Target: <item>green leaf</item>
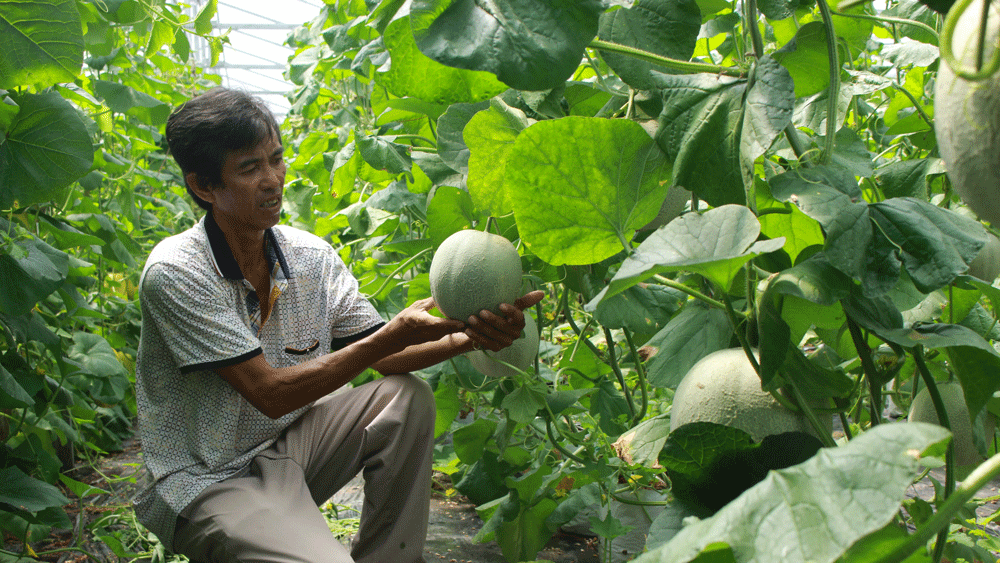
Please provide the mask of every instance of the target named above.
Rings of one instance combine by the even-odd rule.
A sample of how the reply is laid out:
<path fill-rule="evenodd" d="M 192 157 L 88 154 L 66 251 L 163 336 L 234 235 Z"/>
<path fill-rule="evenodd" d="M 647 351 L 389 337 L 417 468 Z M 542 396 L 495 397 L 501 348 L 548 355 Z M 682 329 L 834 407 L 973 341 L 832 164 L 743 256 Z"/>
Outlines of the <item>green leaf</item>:
<path fill-rule="evenodd" d="M 788 71 L 769 55 L 760 59 L 757 64 L 754 84 L 747 94 L 741 140 L 741 153 L 745 162 L 751 163 L 765 153 L 791 122 L 795 103 L 794 83 Z"/>
<path fill-rule="evenodd" d="M 647 376 L 651 386 L 663 388 L 675 388 L 694 364 L 708 354 L 728 347 L 733 330 L 724 311 L 717 309 L 711 309 L 698 303 L 690 303 L 664 327 L 645 344 L 654 350 L 647 364 Z"/>
<path fill-rule="evenodd" d="M 37 203 L 65 200 L 64 189 L 87 172 L 94 161 L 93 143 L 79 112 L 55 91 L 36 95 L 14 95 L 13 100 L 21 107 L 4 139 L 0 139 L 0 208 L 6 209 L 14 206 L 14 202 L 23 207 Z"/>
<path fill-rule="evenodd" d="M 631 412 L 628 407 L 628 401 L 617 386 L 606 378 L 597 387 L 597 392 L 590 397 L 591 403 L 590 413 L 598 417 L 601 430 L 610 437 L 616 437 L 628 429 Z"/>
<path fill-rule="evenodd" d="M 833 165 L 822 165 L 808 168 L 802 167 L 775 176 L 769 180 L 772 196 L 781 201 L 792 201 L 809 216 L 815 219 L 825 227 L 829 227 L 843 210 L 853 204 L 864 202 L 858 183 L 852 174 L 842 167 Z"/>
<path fill-rule="evenodd" d="M 626 328 L 631 331 L 642 334 L 654 334 L 665 326 L 686 298 L 682 293 L 677 290 L 658 285 L 631 286 L 623 292 L 599 303 L 594 312 L 594 316 L 603 327 L 614 329 Z"/>
<path fill-rule="evenodd" d="M 502 408 L 506 409 L 511 420 L 521 423 L 529 423 L 535 418 L 539 410 L 545 408 L 545 394 L 544 390 L 540 390 L 529 384 L 518 388 L 504 398 L 501 404 Z"/>
<path fill-rule="evenodd" d="M 40 0 L 28 2 L 21 0 L 0 0 L 0 89 L 15 89 L 30 85 L 40 90 L 58 83 L 73 82 L 81 71 L 84 49 L 82 24 L 76 0 Z"/>
<path fill-rule="evenodd" d="M 111 378 L 127 376 L 127 371 L 117 358 L 115 351 L 104 338 L 96 334 L 79 331 L 73 334 L 73 343 L 67 353 L 68 357 L 78 363 L 86 373 L 99 377 Z"/>
<path fill-rule="evenodd" d="M 488 441 L 496 431 L 497 423 L 488 419 L 480 418 L 454 431 L 452 435 L 455 452 L 458 458 L 466 465 L 471 465 L 477 462 L 482 456 Z"/>
<path fill-rule="evenodd" d="M 956 277 L 967 271 L 969 266 L 987 240 L 985 230 L 979 222 L 915 198 L 895 198 L 869 205 L 873 219 L 888 239 L 899 248 L 903 264 L 917 288 L 923 293 L 929 293 L 952 282 Z"/>
<path fill-rule="evenodd" d="M 392 142 L 384 138 L 376 136 L 369 136 L 358 133 L 356 137 L 356 146 L 365 162 L 377 170 L 383 170 L 393 175 L 397 175 L 410 170 L 412 165 L 407 146 Z"/>
<path fill-rule="evenodd" d="M 61 287 L 67 277 L 69 269 L 69 255 L 52 247 L 38 239 L 31 238 L 13 243 L 13 255 L 9 249 L 0 246 L 0 285 L 0 312 L 16 315 L 26 314 L 40 301 Z"/>
<path fill-rule="evenodd" d="M 955 372 L 961 384 L 970 419 L 975 427 L 977 419 L 982 411 L 1000 388 L 1000 380 L 997 376 L 1000 371 L 1000 357 L 991 347 L 985 348 L 980 345 L 974 346 L 954 346 L 946 348 L 949 365 Z M 980 337 L 979 342 L 986 342 Z"/>
<path fill-rule="evenodd" d="M 732 203 L 745 204 L 746 200 L 739 158 L 741 121 L 746 83 L 728 78 L 703 74 L 690 75 L 657 75 L 657 86 L 662 94 L 663 109 L 657 120 L 659 125 L 655 138 L 662 149 L 673 162 L 673 184 L 682 186 L 715 207 Z"/>
<path fill-rule="evenodd" d="M 670 434 L 670 425 L 669 412 L 644 421 L 620 436 L 614 445 L 620 457 L 628 463 L 652 467 L 659 462 L 659 455 Z"/>
<path fill-rule="evenodd" d="M 522 241 L 541 259 L 553 265 L 595 263 L 610 257 L 622 250 L 638 229 L 653 219 L 670 186 L 665 181 L 669 168 L 666 158 L 640 125 L 628 120 L 571 117 L 538 122 L 519 134 L 508 157 L 506 181 Z"/>
<path fill-rule="evenodd" d="M 728 290 L 744 264 L 758 255 L 780 249 L 784 243 L 784 239 L 757 241 L 760 231 L 760 223 L 748 208 L 735 205 L 726 205 L 701 213 L 686 213 L 653 233 L 626 259 L 605 290 L 591 303 L 595 304 L 657 274 L 682 270 L 701 274 L 724 290 Z"/>
<path fill-rule="evenodd" d="M 701 12 L 695 0 L 637 0 L 631 7 L 604 12 L 600 18 L 599 39 L 642 50 L 666 57 L 685 61 L 691 58 L 701 26 Z M 602 52 L 601 56 L 623 81 L 638 90 L 650 90 L 654 84 L 649 71 L 670 72 L 664 68 L 636 58 L 611 52 Z"/>
<path fill-rule="evenodd" d="M 212 24 L 212 20 L 216 14 L 217 8 L 218 0 L 208 0 L 202 8 L 194 22 L 195 30 L 198 34 L 205 35 L 211 33 L 213 28 Z"/>
<path fill-rule="evenodd" d="M 816 94 L 828 88 L 830 79 L 825 27 L 821 22 L 815 21 L 802 25 L 792 40 L 772 55 L 781 65 L 787 68 L 794 81 L 796 98 L 800 98 Z"/>
<path fill-rule="evenodd" d="M 462 133 L 465 142 L 469 149 L 467 186 L 475 206 L 495 216 L 505 215 L 513 211 L 508 188 L 505 183 L 507 162 L 518 135 L 530 125 L 524 113 L 503 103 L 499 98 L 494 98 L 489 109 L 478 113 L 471 118 Z"/>
<path fill-rule="evenodd" d="M 596 35 L 599 15 L 606 9 L 599 0 L 498 0 L 491 2 L 479 2 L 475 0 L 415 0 L 410 7 L 410 18 L 414 36 L 421 52 L 440 63 L 457 68 L 492 72 L 502 82 L 515 89 L 534 91 L 551 89 L 563 83 L 579 66 L 585 48 Z"/>
<path fill-rule="evenodd" d="M 763 13 L 768 20 L 781 20 L 789 17 L 793 15 L 795 11 L 801 3 L 799 0 L 761 0 L 758 4 L 761 13 Z"/>
<path fill-rule="evenodd" d="M 604 520 L 592 515 L 589 519 L 591 526 L 591 530 L 600 537 L 605 539 L 610 540 L 623 535 L 633 529 L 633 526 L 628 526 L 624 525 L 616 518 L 609 511 Z"/>
<path fill-rule="evenodd" d="M 478 113 L 490 107 L 490 102 L 483 101 L 476 104 L 452 104 L 437 120 L 437 130 L 438 154 L 447 165 L 457 171 L 468 174 L 470 150 L 463 138 L 463 132 L 470 120 Z"/>
<path fill-rule="evenodd" d="M 16 467 L 8 467 L 0 471 L 0 503 L 8 505 L 20 510 L 35 513 L 51 508 L 61 507 L 71 502 L 55 486 L 33 478 L 27 475 Z"/>
<path fill-rule="evenodd" d="M 557 415 L 578 402 L 583 397 L 595 391 L 594 387 L 587 389 L 561 390 L 545 394 L 545 400 L 549 409 L 553 415 Z"/>
<path fill-rule="evenodd" d="M 477 214 L 468 192 L 449 186 L 442 186 L 437 188 L 427 207 L 427 218 L 430 225 L 428 234 L 436 247 L 453 233 L 472 226 L 478 218 Z"/>
<path fill-rule="evenodd" d="M 13 409 L 33 406 L 35 403 L 34 399 L 30 396 L 18 382 L 13 375 L 8 372 L 1 364 L 0 367 L 0 408 Z"/>
<path fill-rule="evenodd" d="M 170 105 L 132 87 L 124 84 L 102 80 L 93 80 L 94 91 L 113 111 L 135 116 L 152 125 L 160 125 L 165 124 L 171 110 Z"/>
<path fill-rule="evenodd" d="M 462 402 L 459 396 L 459 390 L 457 386 L 452 384 L 439 384 L 434 394 L 436 407 L 435 431 L 434 436 L 438 438 L 450 429 L 452 423 L 458 415 L 461 409 Z"/>
<path fill-rule="evenodd" d="M 474 103 L 486 100 L 506 90 L 507 86 L 486 72 L 449 67 L 429 58 L 418 50 L 411 31 L 408 17 L 395 20 L 386 29 L 383 40 L 391 56 L 391 65 L 388 71 L 376 75 L 376 80 L 397 97 L 411 96 L 428 102 L 441 104 Z"/>
<path fill-rule="evenodd" d="M 59 478 L 62 483 L 77 497 L 81 499 L 91 496 L 103 494 L 110 494 L 110 492 L 73 479 L 65 475 L 60 475 Z"/>
<path fill-rule="evenodd" d="M 948 432 L 936 425 L 913 423 L 879 425 L 841 447 L 823 449 L 809 460 L 797 466 L 770 472 L 765 479 L 711 517 L 686 526 L 668 543 L 639 557 L 635 563 L 686 563 L 694 560 L 706 547 L 718 542 L 728 544 L 737 553 L 749 554 L 746 560 L 791 563 L 835 561 L 860 539 L 888 524 L 894 518 L 913 479 L 921 467 L 918 460 L 920 453 L 948 438 Z"/>

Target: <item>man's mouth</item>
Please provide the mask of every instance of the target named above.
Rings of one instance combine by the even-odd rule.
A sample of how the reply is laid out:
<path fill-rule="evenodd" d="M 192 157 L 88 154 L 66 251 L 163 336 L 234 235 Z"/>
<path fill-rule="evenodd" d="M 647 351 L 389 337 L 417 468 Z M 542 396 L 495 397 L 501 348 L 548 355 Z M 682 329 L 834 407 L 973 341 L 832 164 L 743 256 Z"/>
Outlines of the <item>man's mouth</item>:
<path fill-rule="evenodd" d="M 260 207 L 265 209 L 269 209 L 280 205 L 281 201 L 281 196 L 277 196 L 265 200 L 261 203 Z"/>

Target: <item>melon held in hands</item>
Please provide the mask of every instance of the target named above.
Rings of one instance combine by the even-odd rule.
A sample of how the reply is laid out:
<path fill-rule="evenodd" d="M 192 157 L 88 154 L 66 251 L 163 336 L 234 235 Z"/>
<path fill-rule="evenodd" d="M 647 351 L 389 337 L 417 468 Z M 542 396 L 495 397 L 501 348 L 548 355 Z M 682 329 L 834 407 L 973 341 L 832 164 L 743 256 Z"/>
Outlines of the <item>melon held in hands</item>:
<path fill-rule="evenodd" d="M 462 230 L 451 235 L 439 246 L 432 260 L 429 273 L 431 294 L 439 310 L 450 318 L 463 321 L 485 309 L 503 316 L 499 308 L 500 303 L 512 303 L 520 296 L 522 271 L 519 254 L 510 241 L 501 236 L 474 230 Z"/>

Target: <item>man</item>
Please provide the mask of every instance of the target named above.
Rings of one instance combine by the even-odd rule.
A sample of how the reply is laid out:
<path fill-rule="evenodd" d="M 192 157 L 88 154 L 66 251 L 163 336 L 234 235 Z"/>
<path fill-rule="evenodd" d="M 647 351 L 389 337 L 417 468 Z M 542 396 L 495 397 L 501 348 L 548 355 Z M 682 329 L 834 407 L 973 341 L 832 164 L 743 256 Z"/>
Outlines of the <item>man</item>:
<path fill-rule="evenodd" d="M 498 350 L 510 345 L 525 326 L 522 310 L 540 301 L 541 291 L 501 306 L 503 317 L 485 311 L 465 323 L 429 315 L 433 300 L 420 300 L 386 323 L 358 291 L 358 284 L 332 247 L 317 236 L 278 224 L 285 173 L 277 122 L 261 101 L 242 93 L 220 88 L 190 100 L 171 115 L 166 127 L 167 145 L 182 170 L 190 196 L 207 212 L 203 220 L 186 232 L 164 239 L 150 254 L 140 283 L 143 321 L 137 369 L 137 400 L 145 463 L 154 482 L 135 499 L 138 517 L 171 550 L 202 562 L 242 561 L 406 563 L 420 561 L 427 526 L 434 417 L 433 396 L 427 384 L 409 373 L 478 347 Z M 349 552 L 331 535 L 318 506 L 362 470 L 365 476 L 365 498 L 360 529 Z M 386 376 L 368 384 L 332 394 L 370 366 Z"/>

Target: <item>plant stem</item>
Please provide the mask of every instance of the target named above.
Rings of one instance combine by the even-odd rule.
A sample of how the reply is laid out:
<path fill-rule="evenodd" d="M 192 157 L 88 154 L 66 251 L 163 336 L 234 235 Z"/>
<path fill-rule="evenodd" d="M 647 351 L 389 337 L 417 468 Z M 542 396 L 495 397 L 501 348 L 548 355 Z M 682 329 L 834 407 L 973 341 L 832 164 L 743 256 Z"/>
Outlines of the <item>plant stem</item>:
<path fill-rule="evenodd" d="M 990 77 L 1000 69 L 1000 50 L 995 51 L 989 61 L 979 65 L 976 69 L 970 70 L 961 66 L 961 62 L 956 58 L 953 48 L 953 38 L 960 16 L 972 5 L 973 0 L 959 0 L 948 10 L 939 40 L 940 56 L 957 76 L 969 81 L 981 81 Z M 981 22 L 980 35 L 984 35 L 983 31 L 986 25 L 985 17 Z M 988 8 L 989 2 L 986 0 L 984 8 L 984 15 Z"/>
<path fill-rule="evenodd" d="M 627 403 L 630 415 L 630 419 L 634 420 L 636 416 L 636 412 L 631 393 L 620 367 L 617 362 L 616 355 L 614 350 L 616 345 L 614 341 L 613 336 L 609 328 L 603 327 L 608 350 L 608 355 L 609 363 L 621 387 Z"/>
<path fill-rule="evenodd" d="M 721 309 L 725 309 L 725 304 L 706 295 L 692 288 L 661 275 L 655 275 L 654 279 L 662 284 L 680 291 L 698 299 L 714 307 Z M 745 317 L 747 315 L 741 314 Z"/>
<path fill-rule="evenodd" d="M 647 386 L 646 372 L 632 337 L 632 333 L 626 328 L 622 328 L 631 353 L 636 369 L 639 381 L 638 384 L 641 392 L 642 400 L 641 409 L 637 416 L 633 419 L 632 424 L 634 425 L 642 420 L 648 411 L 649 397 Z"/>
<path fill-rule="evenodd" d="M 837 445 L 829 431 L 823 425 L 808 403 L 806 399 L 796 385 L 793 384 L 788 386 L 792 393 L 801 410 L 805 415 L 823 443 L 827 447 L 836 447 Z"/>
<path fill-rule="evenodd" d="M 912 351 L 913 356 L 921 377 L 926 385 L 941 426 L 951 431 L 951 423 L 937 385 L 924 360 L 922 346 L 916 346 Z M 946 473 L 944 497 L 946 501 L 950 499 L 955 489 L 955 461 L 954 438 L 947 445 L 946 456 Z M 947 539 L 949 530 L 946 526 L 938 534 L 932 559 L 933 563 L 940 563 Z"/>
<path fill-rule="evenodd" d="M 828 101 L 825 145 L 825 149 L 822 158 L 822 162 L 826 163 L 830 161 L 835 148 L 835 139 L 838 128 L 838 108 L 840 68 L 834 27 L 830 8 L 825 0 L 816 0 L 818 5 L 825 28 L 827 49 L 829 64 L 830 84 L 828 90 Z"/>
<path fill-rule="evenodd" d="M 607 361 L 599 349 L 587 338 L 584 335 L 576 323 L 569 305 L 568 296 L 569 289 L 567 288 L 564 292 L 563 303 L 564 312 L 567 322 L 573 331 L 577 334 L 578 342 L 582 342 L 593 352 L 595 356 L 603 362 L 607 363 Z"/>
<path fill-rule="evenodd" d="M 745 16 L 748 29 L 751 39 L 751 43 L 754 50 L 754 57 L 759 59 L 763 55 L 764 51 L 763 41 L 758 24 L 758 12 L 756 0 L 747 0 L 744 4 L 746 8 L 746 12 Z"/>
<path fill-rule="evenodd" d="M 932 119 L 921 106 L 914 95 L 902 86 L 894 83 L 894 87 L 905 95 L 910 100 L 920 117 L 933 129 L 934 123 Z"/>
<path fill-rule="evenodd" d="M 928 25 L 920 21 L 903 18 L 882 15 L 858 14 L 852 14 L 839 11 L 831 11 L 831 14 L 842 17 L 867 20 L 871 21 L 893 23 L 898 24 L 909 25 L 920 28 L 929 33 L 936 39 L 940 36 L 935 29 Z"/>
<path fill-rule="evenodd" d="M 708 73 L 739 77 L 745 76 L 745 70 L 735 67 L 728 67 L 697 62 L 669 58 L 650 52 L 594 38 L 588 46 L 598 50 L 612 52 L 629 56 L 671 69 L 685 72 L 698 73 Z"/>
<path fill-rule="evenodd" d="M 877 370 L 872 359 L 872 355 L 871 350 L 864 337 L 858 324 L 849 316 L 847 316 L 847 324 L 855 347 L 862 365 L 863 371 L 868 382 L 872 401 L 871 406 L 871 421 L 873 426 L 881 423 L 881 403 L 880 390 L 877 383 Z"/>

